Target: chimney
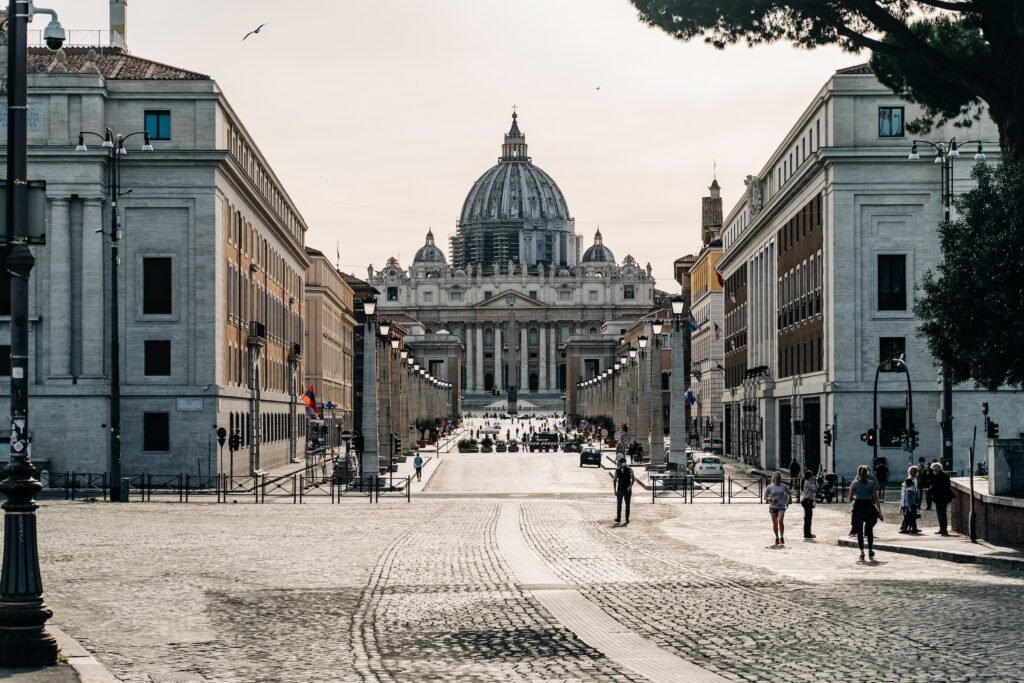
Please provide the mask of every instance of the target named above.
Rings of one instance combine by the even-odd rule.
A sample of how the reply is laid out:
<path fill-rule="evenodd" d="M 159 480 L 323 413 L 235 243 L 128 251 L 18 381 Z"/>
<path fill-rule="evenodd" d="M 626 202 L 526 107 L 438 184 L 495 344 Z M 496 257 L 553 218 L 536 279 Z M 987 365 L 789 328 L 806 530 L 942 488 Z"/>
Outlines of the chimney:
<path fill-rule="evenodd" d="M 110 0 L 109 7 L 109 19 L 111 35 L 111 44 L 115 46 L 119 44 L 113 35 L 115 33 L 119 35 L 123 44 L 127 45 L 127 0 Z"/>

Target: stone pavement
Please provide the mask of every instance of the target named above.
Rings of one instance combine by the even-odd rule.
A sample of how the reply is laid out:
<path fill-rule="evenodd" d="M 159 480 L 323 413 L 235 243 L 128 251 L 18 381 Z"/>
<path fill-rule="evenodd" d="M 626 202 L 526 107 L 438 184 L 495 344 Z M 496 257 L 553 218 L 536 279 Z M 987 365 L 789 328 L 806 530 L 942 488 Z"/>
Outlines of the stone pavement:
<path fill-rule="evenodd" d="M 835 545 L 849 531 L 845 504 L 818 507 L 813 541 L 798 540 L 800 508 L 791 508 L 786 548 L 774 548 L 766 507 L 756 503 L 681 503 L 635 495 L 630 526 L 613 525 L 614 504 L 606 471 L 579 467 L 575 454 L 446 454 L 421 495 L 368 506 L 363 498 L 330 505 L 109 504 L 43 500 L 39 518 L 43 579 L 56 624 L 78 640 L 121 681 L 609 681 L 658 680 L 798 681 L 1022 681 L 1018 641 L 1024 630 L 1024 577 L 1019 573 L 882 552 L 876 563 L 858 563 L 856 551 Z M 895 537 L 896 522 L 888 517 L 878 530 L 881 540 Z M 471 483 L 481 489 L 475 496 L 463 493 Z"/>

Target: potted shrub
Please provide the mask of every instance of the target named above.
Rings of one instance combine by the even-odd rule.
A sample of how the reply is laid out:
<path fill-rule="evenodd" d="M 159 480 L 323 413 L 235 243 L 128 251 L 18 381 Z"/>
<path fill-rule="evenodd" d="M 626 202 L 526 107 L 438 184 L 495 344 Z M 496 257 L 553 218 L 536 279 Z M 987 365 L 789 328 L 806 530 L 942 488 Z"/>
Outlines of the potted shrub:
<path fill-rule="evenodd" d="M 472 453 L 479 452 L 479 445 L 476 439 L 469 438 L 459 439 L 457 444 L 459 453 Z"/>
<path fill-rule="evenodd" d="M 508 445 L 508 452 L 519 452 L 520 449 L 518 443 L 514 442 Z"/>
<path fill-rule="evenodd" d="M 493 448 L 494 442 L 488 434 L 481 442 L 481 452 L 486 453 L 493 452 Z"/>
<path fill-rule="evenodd" d="M 507 452 L 508 448 L 506 442 L 502 441 L 497 441 L 495 446 L 496 452 Z"/>

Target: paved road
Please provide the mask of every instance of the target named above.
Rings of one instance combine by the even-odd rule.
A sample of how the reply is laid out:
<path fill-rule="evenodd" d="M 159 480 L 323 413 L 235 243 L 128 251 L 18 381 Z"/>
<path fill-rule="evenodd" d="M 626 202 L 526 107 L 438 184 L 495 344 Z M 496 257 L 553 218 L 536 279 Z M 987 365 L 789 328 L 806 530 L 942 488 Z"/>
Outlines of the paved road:
<path fill-rule="evenodd" d="M 45 501 L 39 516 L 43 573 L 55 621 L 124 681 L 672 681 L 1022 681 L 1018 641 L 1024 630 L 1024 581 L 1020 575 L 893 554 L 872 565 L 856 563 L 856 551 L 835 547 L 835 538 L 847 530 L 843 506 L 818 510 L 818 541 L 774 549 L 764 507 L 756 504 L 653 504 L 638 494 L 630 527 L 612 526 L 613 501 L 593 495 L 609 488 L 606 471 L 578 468 L 574 455 L 450 454 L 426 487 L 436 495 L 372 505 L 353 500 L 338 505 L 94 504 Z M 477 497 L 443 497 L 472 483 Z"/>

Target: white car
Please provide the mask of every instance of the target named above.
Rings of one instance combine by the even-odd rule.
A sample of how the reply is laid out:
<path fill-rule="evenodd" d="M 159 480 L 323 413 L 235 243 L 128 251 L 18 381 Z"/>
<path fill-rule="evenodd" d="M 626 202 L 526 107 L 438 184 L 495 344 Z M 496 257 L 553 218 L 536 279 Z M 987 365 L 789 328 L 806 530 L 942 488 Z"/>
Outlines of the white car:
<path fill-rule="evenodd" d="M 705 453 L 695 458 L 693 469 L 694 478 L 703 480 L 708 479 L 712 480 L 719 479 L 724 479 L 725 473 L 722 461 L 718 456 L 710 455 Z"/>
<path fill-rule="evenodd" d="M 702 450 L 706 452 L 711 452 L 719 455 L 723 454 L 723 443 L 721 439 L 717 438 L 711 438 L 704 441 L 702 445 Z"/>

